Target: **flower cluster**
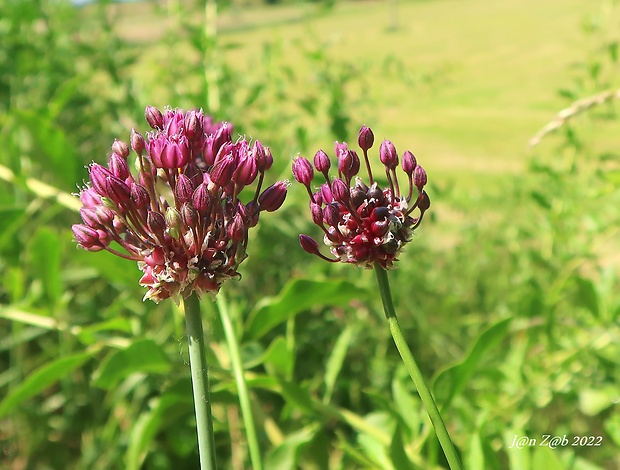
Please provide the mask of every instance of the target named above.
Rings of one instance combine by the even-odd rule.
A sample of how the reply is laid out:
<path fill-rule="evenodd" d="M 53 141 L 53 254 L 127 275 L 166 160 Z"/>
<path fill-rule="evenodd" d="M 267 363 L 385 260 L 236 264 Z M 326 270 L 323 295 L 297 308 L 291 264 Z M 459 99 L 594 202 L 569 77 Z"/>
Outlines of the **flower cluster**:
<path fill-rule="evenodd" d="M 274 162 L 270 150 L 255 140 L 252 145 L 246 140 L 231 141 L 232 127 L 227 123 L 215 123 L 201 111 L 166 110 L 163 114 L 156 108 L 148 106 L 144 115 L 152 130 L 144 137 L 132 129 L 129 145 L 116 139 L 107 167 L 94 163 L 89 166 L 90 183 L 80 191 L 82 224 L 73 225 L 74 237 L 80 246 L 89 251 L 106 250 L 124 258 L 136 261 L 143 274 L 140 284 L 149 288 L 145 297 L 156 302 L 171 297 L 176 300 L 193 292 L 215 294 L 226 280 L 239 275 L 237 269 L 246 256 L 249 229 L 257 224 L 260 211 L 274 211 L 282 205 L 286 196 L 288 181 L 279 181 L 261 192 L 264 174 Z M 245 204 L 240 199 L 241 190 L 258 180 L 252 199 Z M 134 177 L 127 162 L 133 149 L 136 157 Z M 112 241 L 122 248 L 121 252 L 111 246 Z"/>
<path fill-rule="evenodd" d="M 374 136 L 370 128 L 363 126 L 358 134 L 358 143 L 363 152 L 369 183 L 364 183 L 357 175 L 360 169 L 360 158 L 354 150 L 350 150 L 346 143 L 335 142 L 338 171 L 338 177 L 330 178 L 329 173 L 331 162 L 327 154 L 320 149 L 314 157 L 314 167 L 307 159 L 300 157 L 294 159 L 292 168 L 295 179 L 306 187 L 310 198 L 310 208 L 313 222 L 323 230 L 325 243 L 336 258 L 329 258 L 319 253 L 318 242 L 306 235 L 300 235 L 300 242 L 303 250 L 332 262 L 340 261 L 371 268 L 375 262 L 385 269 L 392 267 L 404 245 L 411 240 L 414 231 L 421 223 L 424 213 L 430 206 L 430 199 L 424 190 L 427 180 L 426 172 L 417 162 L 413 154 L 407 150 L 403 153 L 401 166 L 408 179 L 408 191 L 401 192 L 396 172 L 400 160 L 395 147 L 388 139 L 380 145 L 380 160 L 385 168 L 387 186 L 384 190 L 374 181 L 367 152 L 374 145 Z M 323 175 L 325 182 L 314 193 L 311 186 L 315 170 Z M 415 210 L 418 217 L 411 216 Z"/>

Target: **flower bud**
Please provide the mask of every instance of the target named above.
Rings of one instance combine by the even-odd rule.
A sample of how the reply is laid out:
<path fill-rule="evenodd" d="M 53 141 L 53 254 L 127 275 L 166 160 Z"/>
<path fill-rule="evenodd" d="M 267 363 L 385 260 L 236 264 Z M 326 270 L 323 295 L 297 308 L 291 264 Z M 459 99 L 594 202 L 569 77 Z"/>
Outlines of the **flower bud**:
<path fill-rule="evenodd" d="M 331 190 L 334 200 L 335 200 L 346 205 L 349 201 L 350 197 L 350 189 L 346 183 L 342 179 L 338 178 L 334 178 L 331 185 Z"/>
<path fill-rule="evenodd" d="M 186 202 L 181 208 L 181 214 L 182 220 L 185 225 L 190 228 L 196 227 L 198 223 L 198 214 L 194 208 L 190 204 Z"/>
<path fill-rule="evenodd" d="M 373 146 L 374 142 L 374 135 L 371 129 L 364 125 L 360 129 L 358 136 L 358 144 L 361 149 L 367 151 Z"/>
<path fill-rule="evenodd" d="M 331 162 L 327 154 L 323 150 L 319 150 L 314 157 L 314 165 L 317 170 L 322 173 L 327 178 L 328 178 L 327 174 L 331 166 Z"/>
<path fill-rule="evenodd" d="M 426 191 L 422 191 L 422 192 L 418 198 L 418 207 L 422 213 L 423 212 L 424 212 L 430 208 L 430 199 Z"/>
<path fill-rule="evenodd" d="M 204 215 L 209 211 L 210 207 L 211 197 L 208 190 L 206 183 L 201 183 L 196 189 L 193 194 L 192 199 L 192 203 L 194 207 L 200 214 Z"/>
<path fill-rule="evenodd" d="M 266 189 L 259 197 L 258 201 L 260 209 L 268 212 L 272 212 L 280 208 L 285 200 L 289 183 L 286 181 L 278 181 Z"/>
<path fill-rule="evenodd" d="M 295 178 L 299 183 L 304 184 L 308 189 L 312 181 L 314 175 L 314 171 L 312 165 L 306 158 L 302 157 L 298 157 L 293 160 L 292 169 L 293 174 Z"/>
<path fill-rule="evenodd" d="M 191 110 L 187 112 L 186 111 L 184 124 L 185 128 L 185 133 L 190 141 L 198 140 L 203 134 L 202 122 L 198 115 L 197 110 Z"/>
<path fill-rule="evenodd" d="M 80 215 L 85 225 L 91 228 L 95 229 L 100 228 L 101 224 L 97 216 L 96 209 L 84 207 L 80 209 Z"/>
<path fill-rule="evenodd" d="M 140 157 L 145 149 L 146 144 L 143 136 L 134 129 L 132 128 L 130 140 L 132 148 Z"/>
<path fill-rule="evenodd" d="M 323 211 L 321 207 L 321 206 L 315 203 L 311 202 L 310 205 L 311 209 L 311 213 L 312 219 L 315 224 L 320 225 L 323 223 Z"/>
<path fill-rule="evenodd" d="M 117 139 L 116 138 L 114 142 L 112 145 L 112 149 L 113 153 L 117 154 L 121 157 L 126 159 L 128 157 L 130 150 L 129 151 L 129 146 L 124 142 Z"/>
<path fill-rule="evenodd" d="M 325 223 L 330 226 L 337 227 L 340 221 L 340 213 L 339 204 L 335 203 L 330 203 L 324 208 L 323 215 Z"/>
<path fill-rule="evenodd" d="M 402 156 L 402 168 L 405 173 L 410 176 L 414 171 L 417 166 L 417 162 L 415 156 L 407 149 Z"/>
<path fill-rule="evenodd" d="M 247 231 L 244 226 L 243 218 L 242 218 L 241 214 L 237 212 L 228 226 L 227 233 L 228 237 L 234 241 L 238 242 L 244 239 L 246 235 Z"/>
<path fill-rule="evenodd" d="M 300 244 L 303 250 L 310 254 L 318 255 L 319 253 L 318 244 L 312 237 L 302 234 L 299 237 Z"/>
<path fill-rule="evenodd" d="M 145 118 L 148 124 L 154 129 L 162 129 L 164 121 L 163 120 L 163 116 L 160 110 L 152 106 L 147 106 L 145 110 Z"/>
<path fill-rule="evenodd" d="M 75 224 L 71 227 L 76 241 L 81 247 L 89 251 L 94 251 L 92 252 L 100 251 L 105 248 L 105 245 L 100 241 L 99 234 L 96 230 L 81 224 Z"/>
<path fill-rule="evenodd" d="M 174 192 L 175 199 L 181 204 L 185 203 L 191 199 L 193 195 L 194 189 L 193 185 L 190 179 L 184 174 L 180 174 L 177 178 L 177 180 Z"/>
<path fill-rule="evenodd" d="M 248 155 L 241 160 L 238 166 L 234 172 L 232 178 L 238 185 L 242 186 L 246 186 L 252 184 L 256 177 L 258 173 L 256 160 L 253 155 Z"/>
<path fill-rule="evenodd" d="M 106 178 L 113 175 L 108 169 L 98 164 L 94 163 L 89 168 L 90 179 L 93 189 L 101 196 L 107 196 L 106 187 Z"/>
<path fill-rule="evenodd" d="M 122 180 L 126 180 L 130 176 L 130 172 L 127 160 L 118 154 L 113 153 L 110 158 L 108 166 L 112 174 L 118 178 Z"/>
<path fill-rule="evenodd" d="M 130 189 L 128 185 L 120 179 L 114 176 L 108 176 L 106 179 L 106 196 L 110 199 L 117 204 L 123 204 L 129 201 L 130 197 Z"/>
<path fill-rule="evenodd" d="M 166 227 L 166 221 L 163 215 L 159 212 L 153 211 L 149 211 L 147 215 L 147 226 L 149 230 L 159 242 L 163 244 Z"/>
<path fill-rule="evenodd" d="M 223 187 L 229 184 L 231 180 L 233 173 L 235 169 L 235 160 L 232 154 L 228 154 L 220 158 L 211 169 L 210 174 L 211 179 L 217 186 Z"/>
<path fill-rule="evenodd" d="M 168 207 L 166 210 L 165 217 L 166 225 L 168 229 L 168 232 L 173 239 L 177 239 L 180 238 L 182 231 L 182 220 L 181 215 L 178 210 L 172 207 Z"/>
<path fill-rule="evenodd" d="M 95 188 L 87 188 L 80 191 L 79 196 L 80 200 L 84 207 L 93 208 L 101 204 L 101 200 L 100 195 L 96 192 Z"/>
<path fill-rule="evenodd" d="M 422 167 L 418 165 L 415 169 L 413 175 L 413 184 L 417 187 L 419 191 L 422 191 L 423 187 L 426 185 L 427 181 L 427 175 L 425 171 Z"/>
<path fill-rule="evenodd" d="M 383 164 L 389 169 L 395 169 L 398 164 L 398 156 L 394 144 L 388 140 L 384 140 L 380 147 L 380 159 Z"/>

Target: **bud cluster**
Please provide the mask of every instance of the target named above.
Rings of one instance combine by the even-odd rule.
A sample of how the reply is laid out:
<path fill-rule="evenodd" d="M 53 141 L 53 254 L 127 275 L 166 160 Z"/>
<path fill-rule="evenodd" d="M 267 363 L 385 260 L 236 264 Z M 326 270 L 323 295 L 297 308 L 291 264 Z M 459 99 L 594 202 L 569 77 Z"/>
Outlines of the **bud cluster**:
<path fill-rule="evenodd" d="M 427 182 L 427 174 L 410 151 L 405 151 L 402 156 L 401 167 L 408 180 L 408 190 L 403 193 L 400 188 L 396 170 L 399 164 L 398 152 L 392 142 L 386 140 L 380 145 L 379 158 L 385 169 L 387 186 L 384 190 L 374 181 L 367 151 L 374 145 L 374 136 L 370 128 L 363 126 L 358 134 L 358 144 L 362 151 L 369 180 L 368 185 L 357 176 L 360 169 L 360 158 L 354 150 L 350 150 L 346 143 L 335 142 L 338 176 L 330 179 L 329 172 L 332 161 L 322 149 L 316 153 L 313 163 L 302 157 L 294 158 L 292 169 L 295 179 L 306 187 L 310 198 L 310 208 L 313 222 L 324 231 L 324 242 L 336 258 L 329 258 L 319 252 L 318 242 L 306 235 L 300 235 L 300 243 L 304 250 L 331 262 L 341 261 L 371 268 L 375 262 L 386 269 L 392 267 L 404 245 L 411 240 L 414 231 L 420 224 L 424 214 L 430 207 L 430 200 L 423 188 Z M 322 174 L 325 181 L 314 193 L 311 187 L 315 170 Z"/>
<path fill-rule="evenodd" d="M 289 182 L 279 181 L 261 192 L 264 174 L 272 166 L 273 158 L 269 149 L 256 140 L 251 146 L 245 138 L 232 142 L 232 126 L 227 123 L 216 123 L 201 111 L 167 110 L 163 113 L 150 105 L 145 112 L 145 117 L 152 130 L 144 137 L 132 129 L 130 144 L 115 140 L 107 167 L 94 163 L 89 166 L 90 182 L 80 192 L 82 224 L 72 225 L 74 236 L 79 246 L 89 251 L 106 250 L 124 258 L 136 261 L 143 275 L 139 282 L 148 288 L 145 298 L 156 302 L 171 297 L 188 296 L 191 292 L 215 294 L 226 280 L 239 275 L 237 269 L 246 256 L 249 229 L 257 224 L 261 211 L 274 211 L 283 205 Z M 256 188 L 250 201 L 244 204 L 239 197 L 242 190 L 256 181 Z M 129 161 L 132 149 L 135 154 L 135 171 L 131 172 Z M 119 247 L 113 248 L 112 241 Z"/>

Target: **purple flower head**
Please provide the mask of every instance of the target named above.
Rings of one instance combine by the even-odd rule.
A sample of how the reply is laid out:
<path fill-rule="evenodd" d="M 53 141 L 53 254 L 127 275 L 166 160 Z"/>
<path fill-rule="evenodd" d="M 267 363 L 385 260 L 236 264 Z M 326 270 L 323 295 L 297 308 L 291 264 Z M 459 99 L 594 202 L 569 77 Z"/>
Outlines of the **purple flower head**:
<path fill-rule="evenodd" d="M 324 233 L 323 240 L 331 252 L 333 259 L 320 253 L 318 243 L 307 235 L 300 235 L 300 244 L 305 251 L 318 256 L 327 261 L 336 262 L 340 261 L 370 268 L 376 263 L 385 269 L 393 266 L 404 246 L 411 240 L 414 231 L 420 224 L 424 214 L 430 206 L 430 199 L 423 189 L 427 181 L 426 172 L 418 165 L 412 153 L 407 151 L 403 154 L 402 169 L 408 182 L 408 190 L 401 192 L 397 172 L 399 157 L 392 142 L 385 140 L 378 151 L 380 160 L 385 169 L 386 184 L 375 181 L 372 174 L 368 154 L 374 143 L 374 135 L 369 127 L 362 126 L 358 136 L 358 143 L 363 153 L 369 180 L 365 182 L 357 175 L 360 169 L 360 159 L 355 151 L 349 149 L 346 143 L 335 143 L 335 150 L 338 166 L 338 176 L 329 178 L 329 157 L 321 150 L 314 157 L 314 168 L 324 176 L 325 182 L 313 193 L 309 191 L 312 220 Z M 306 164 L 302 167 L 300 162 L 308 161 L 299 157 L 293 164 L 295 179 L 308 188 L 308 180 L 301 177 L 311 173 Z"/>
<path fill-rule="evenodd" d="M 201 111 L 168 110 L 163 113 L 150 105 L 145 111 L 145 118 L 153 130 L 145 134 L 146 138 L 132 129 L 129 146 L 118 140 L 112 145 L 113 152 L 107 167 L 94 163 L 89 168 L 90 184 L 80 191 L 82 223 L 72 226 L 74 237 L 79 246 L 89 251 L 106 250 L 124 258 L 136 261 L 143 274 L 139 282 L 148 289 L 144 298 L 157 302 L 166 298 L 178 299 L 193 292 L 215 295 L 226 280 L 237 277 L 239 264 L 245 259 L 249 228 L 257 225 L 261 211 L 275 211 L 285 200 L 288 183 L 279 182 L 260 192 L 265 173 L 273 161 L 271 153 L 256 140 L 252 147 L 244 138 L 234 143 L 231 136 L 232 126 L 227 123 L 216 123 Z M 126 161 L 132 150 L 136 155 L 136 172 L 132 173 Z M 246 194 L 242 189 L 257 182 L 256 187 Z"/>

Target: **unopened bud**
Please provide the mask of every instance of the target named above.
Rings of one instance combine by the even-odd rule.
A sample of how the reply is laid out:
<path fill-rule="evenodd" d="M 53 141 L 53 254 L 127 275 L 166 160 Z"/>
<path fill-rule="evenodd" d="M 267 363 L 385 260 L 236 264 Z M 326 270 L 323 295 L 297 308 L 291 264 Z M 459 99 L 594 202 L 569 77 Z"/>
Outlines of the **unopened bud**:
<path fill-rule="evenodd" d="M 407 175 L 411 175 L 414 171 L 417 166 L 417 162 L 415 156 L 408 150 L 403 153 L 402 158 L 402 169 Z"/>
<path fill-rule="evenodd" d="M 361 149 L 367 151 L 373 146 L 374 142 L 374 135 L 371 129 L 364 125 L 360 129 L 358 136 L 358 144 Z"/>
<path fill-rule="evenodd" d="M 172 207 L 167 207 L 165 215 L 166 225 L 168 229 L 168 232 L 173 239 L 177 239 L 181 236 L 182 224 L 182 220 L 181 215 L 178 210 Z"/>
<path fill-rule="evenodd" d="M 163 120 L 163 116 L 160 110 L 155 107 L 151 106 L 147 106 L 145 110 L 145 118 L 148 124 L 154 129 L 162 129 L 164 124 Z"/>
<path fill-rule="evenodd" d="M 269 212 L 273 212 L 281 207 L 286 197 L 288 185 L 289 185 L 288 181 L 278 181 L 269 187 L 260 195 L 258 200 L 260 209 Z"/>
<path fill-rule="evenodd" d="M 116 138 L 114 142 L 112 145 L 112 149 L 113 153 L 117 154 L 123 158 L 127 158 L 130 152 L 129 147 L 126 143 L 117 139 Z"/>
<path fill-rule="evenodd" d="M 398 157 L 397 152 L 393 143 L 388 140 L 384 140 L 380 147 L 380 159 L 383 164 L 388 168 L 394 170 L 398 164 Z"/>
<path fill-rule="evenodd" d="M 298 157 L 293 160 L 292 170 L 295 180 L 309 188 L 312 181 L 314 175 L 314 171 L 312 165 L 306 158 L 302 157 Z"/>
<path fill-rule="evenodd" d="M 422 191 L 423 187 L 426 185 L 427 181 L 427 175 L 425 171 L 422 167 L 418 165 L 415 169 L 413 175 L 413 184 L 417 187 L 419 191 Z"/>

